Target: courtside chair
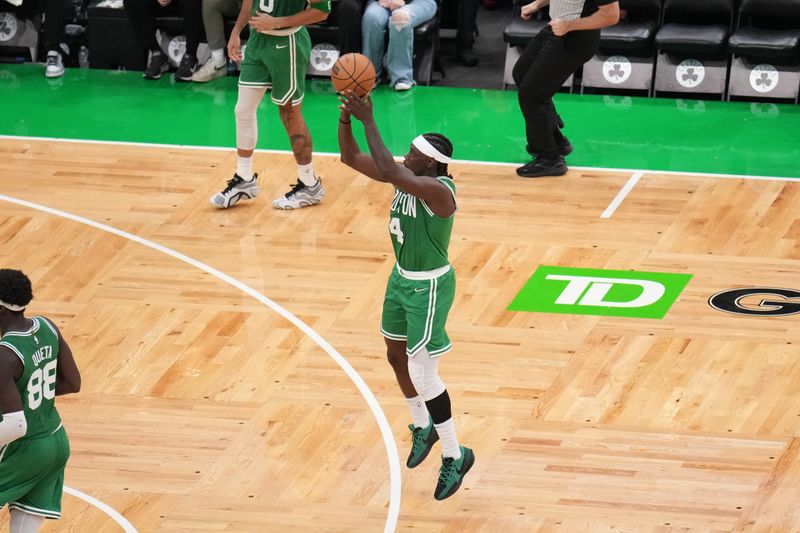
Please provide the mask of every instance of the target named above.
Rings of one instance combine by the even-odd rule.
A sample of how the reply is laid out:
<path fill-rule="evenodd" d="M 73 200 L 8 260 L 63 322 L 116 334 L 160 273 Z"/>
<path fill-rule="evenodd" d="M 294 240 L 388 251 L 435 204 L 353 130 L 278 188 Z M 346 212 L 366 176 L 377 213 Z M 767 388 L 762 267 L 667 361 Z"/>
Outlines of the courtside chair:
<path fill-rule="evenodd" d="M 0 1 L 0 57 L 7 58 L 14 62 L 37 61 L 37 50 L 39 42 L 39 33 L 41 26 L 41 17 L 38 13 L 32 19 L 22 18 L 12 11 L 12 5 Z M 7 10 L 3 7 L 7 5 Z"/>
<path fill-rule="evenodd" d="M 713 94 L 725 98 L 728 70 L 728 57 L 727 44 L 733 25 L 735 10 L 735 0 L 664 0 L 663 24 L 656 36 L 657 59 L 654 95 L 660 91 L 667 92 Z"/>
<path fill-rule="evenodd" d="M 620 8 L 625 11 L 625 18 L 615 25 L 602 30 L 599 51 L 583 68 L 581 93 L 585 87 L 621 90 L 632 90 L 643 91 L 649 96 L 652 91 L 655 61 L 654 39 L 659 26 L 662 7 L 662 0 L 620 0 Z"/>
<path fill-rule="evenodd" d="M 739 12 L 737 28 L 733 33 L 729 41 L 729 49 L 732 54 L 732 61 L 728 96 L 785 99 L 792 99 L 797 104 L 800 87 L 800 0 L 742 0 Z"/>
<path fill-rule="evenodd" d="M 547 26 L 550 20 L 547 8 L 540 9 L 530 20 L 523 20 L 520 16 L 522 6 L 526 4 L 531 0 L 514 0 L 511 19 L 504 29 L 503 37 L 507 46 L 505 58 L 503 81 L 503 90 L 516 85 L 512 75 L 514 66 L 530 40 L 537 36 L 541 30 Z M 574 76 L 570 76 L 562 86 L 572 92 L 573 80 Z"/>

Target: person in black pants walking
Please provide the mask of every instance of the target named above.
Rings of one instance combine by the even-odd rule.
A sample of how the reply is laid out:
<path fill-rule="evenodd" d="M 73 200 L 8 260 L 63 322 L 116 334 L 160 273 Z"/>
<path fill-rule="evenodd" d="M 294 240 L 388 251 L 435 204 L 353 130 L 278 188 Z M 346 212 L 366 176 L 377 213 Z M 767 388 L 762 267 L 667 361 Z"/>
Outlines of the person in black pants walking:
<path fill-rule="evenodd" d="M 560 130 L 564 125 L 556 111 L 552 98 L 570 76 L 596 53 L 599 45 L 600 29 L 616 24 L 619 19 L 619 5 L 617 0 L 536 0 L 522 7 L 521 16 L 526 21 L 541 8 L 550 5 L 550 23 L 528 44 L 513 69 L 513 78 L 518 88 L 519 104 L 526 123 L 527 150 L 535 159 L 516 170 L 519 176 L 527 177 L 560 176 L 568 171 L 564 158 L 572 151 L 572 146 Z"/>

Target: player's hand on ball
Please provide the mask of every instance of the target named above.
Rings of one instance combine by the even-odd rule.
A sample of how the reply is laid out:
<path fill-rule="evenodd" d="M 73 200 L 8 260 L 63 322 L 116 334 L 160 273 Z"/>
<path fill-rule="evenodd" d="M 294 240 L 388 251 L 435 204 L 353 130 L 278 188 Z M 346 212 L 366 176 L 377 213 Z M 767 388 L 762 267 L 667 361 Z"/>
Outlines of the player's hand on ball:
<path fill-rule="evenodd" d="M 343 94 L 341 98 L 342 103 L 340 107 L 343 113 L 348 113 L 357 119 L 362 122 L 371 118 L 373 111 L 371 100 L 368 95 L 362 98 L 351 90 L 347 90 Z"/>
<path fill-rule="evenodd" d="M 278 24 L 276 18 L 266 14 L 260 13 L 250 19 L 248 23 L 251 28 L 257 31 L 266 31 L 271 30 L 278 29 Z"/>

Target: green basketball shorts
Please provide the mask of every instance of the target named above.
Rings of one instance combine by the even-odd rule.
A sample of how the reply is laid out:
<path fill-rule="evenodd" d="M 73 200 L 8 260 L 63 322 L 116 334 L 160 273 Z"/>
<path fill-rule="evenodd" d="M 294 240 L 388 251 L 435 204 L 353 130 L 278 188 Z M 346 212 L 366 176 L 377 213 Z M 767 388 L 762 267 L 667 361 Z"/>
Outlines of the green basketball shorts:
<path fill-rule="evenodd" d="M 7 504 L 12 508 L 32 514 L 52 519 L 61 518 L 61 502 L 64 480 L 64 471 L 70 452 L 69 444 L 65 429 L 61 427 L 50 435 L 38 438 L 15 441 L 0 449 L 0 509 Z"/>
<path fill-rule="evenodd" d="M 406 341 L 406 353 L 412 358 L 421 348 L 426 347 L 431 356 L 439 356 L 451 350 L 452 346 L 445 327 L 449 312 L 453 302 L 455 293 L 455 273 L 452 268 L 446 273 L 434 279 L 420 280 L 413 280 L 403 277 L 394 267 L 388 281 L 383 307 L 381 330 L 387 339 Z"/>
<path fill-rule="evenodd" d="M 278 105 L 292 104 L 296 105 L 303 101 L 305 81 L 311 48 L 311 42 L 306 27 L 302 28 L 289 36 L 274 36 L 252 31 L 245 48 L 244 58 L 240 66 L 239 87 L 271 87 L 272 101 Z"/>

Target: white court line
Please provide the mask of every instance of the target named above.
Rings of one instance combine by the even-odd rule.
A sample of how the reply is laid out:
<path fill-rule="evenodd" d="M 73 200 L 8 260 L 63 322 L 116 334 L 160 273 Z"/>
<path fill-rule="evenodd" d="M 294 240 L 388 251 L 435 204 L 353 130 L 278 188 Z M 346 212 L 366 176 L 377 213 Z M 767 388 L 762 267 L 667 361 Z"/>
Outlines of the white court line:
<path fill-rule="evenodd" d="M 644 172 L 638 171 L 633 174 L 606 209 L 601 215 L 601 218 L 610 218 L 616 210 L 635 186 L 644 174 Z"/>
<path fill-rule="evenodd" d="M 162 245 L 116 228 L 73 214 L 38 204 L 0 194 L 0 200 L 37 210 L 87 225 L 132 241 L 172 257 L 210 274 L 254 298 L 296 326 L 327 353 L 344 371 L 359 390 L 369 406 L 379 426 L 387 452 L 390 472 L 390 490 L 389 509 L 384 532 L 390 533 L 395 531 L 399 515 L 401 490 L 400 459 L 391 428 L 375 396 L 360 376 L 340 353 L 316 332 L 297 317 L 278 304 L 244 283 L 206 264 Z"/>
<path fill-rule="evenodd" d="M 653 169 L 641 169 L 602 167 L 569 166 L 570 169 L 585 171 L 620 172 L 624 173 L 637 172 L 668 175 L 713 178 L 782 181 L 800 181 L 800 177 L 763 176 L 753 175 L 676 171 Z M 216 151 L 234 151 L 235 147 L 231 146 L 227 147 L 205 146 L 123 141 L 108 141 L 26 136 L 0 135 L 0 139 L 4 139 L 95 144 L 109 144 L 127 146 L 134 146 Z M 518 167 L 521 163 L 481 161 L 462 159 L 453 159 L 453 163 L 493 166 L 509 166 Z M 255 152 L 288 155 L 293 153 L 288 150 L 256 149 Z M 314 151 L 312 155 L 340 157 L 340 153 L 320 152 Z M 393 156 L 398 160 L 402 156 Z"/>
<path fill-rule="evenodd" d="M 118 523 L 122 528 L 125 533 L 138 533 L 137 529 L 126 519 L 118 512 L 103 502 L 82 492 L 65 485 L 62 490 L 68 494 L 69 494 L 85 501 L 102 511 Z"/>

